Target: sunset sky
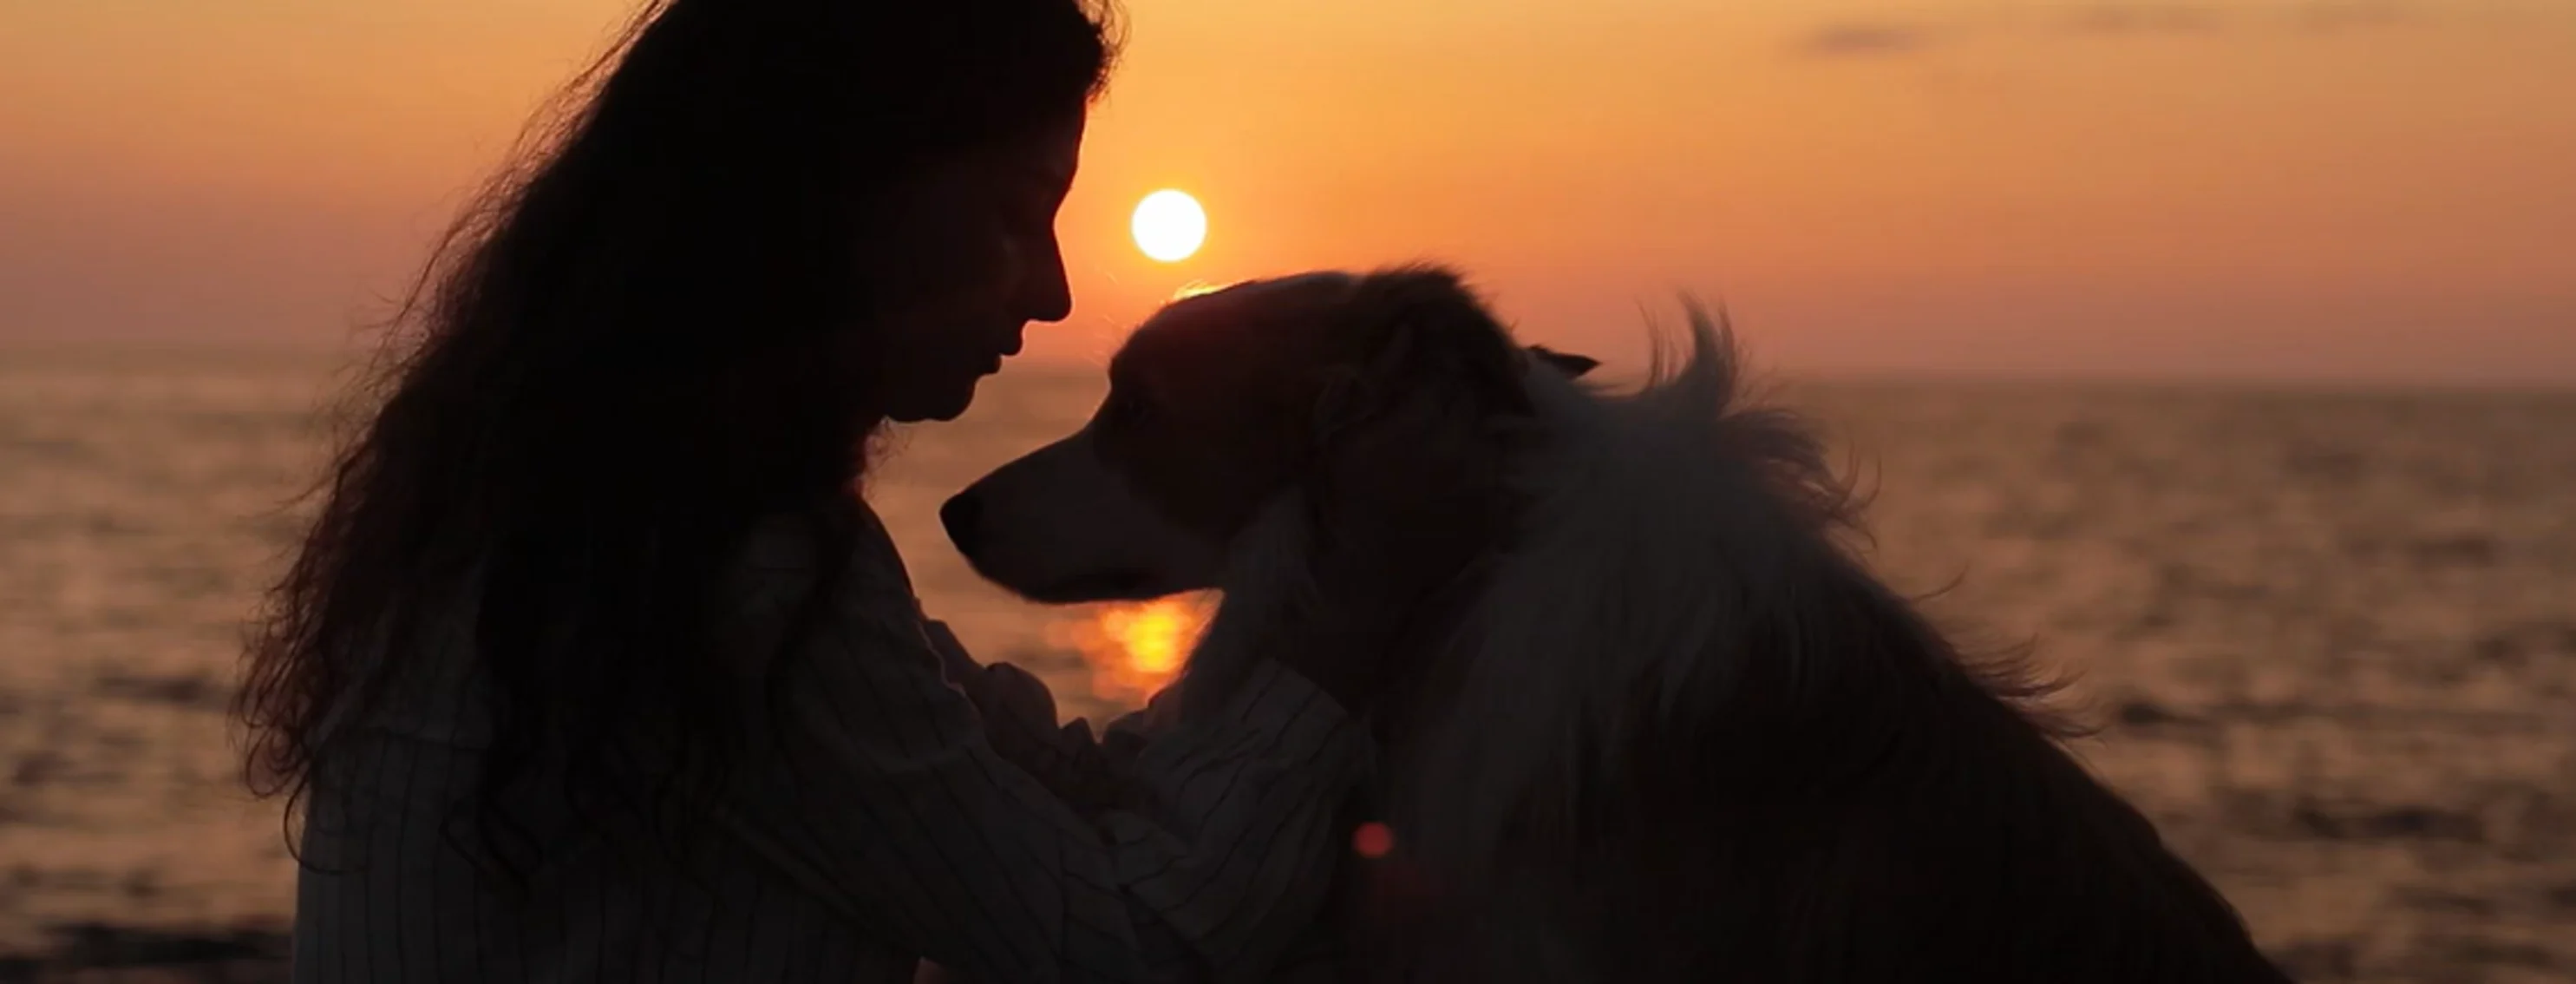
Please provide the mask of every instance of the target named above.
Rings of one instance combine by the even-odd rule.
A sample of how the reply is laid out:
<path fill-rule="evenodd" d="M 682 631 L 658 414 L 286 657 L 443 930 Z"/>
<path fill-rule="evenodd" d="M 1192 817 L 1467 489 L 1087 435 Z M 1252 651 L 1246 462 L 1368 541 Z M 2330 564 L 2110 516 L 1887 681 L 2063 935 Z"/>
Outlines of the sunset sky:
<path fill-rule="evenodd" d="M 1033 330 L 1033 357 L 1066 365 L 1100 358 L 1124 326 L 1185 282 L 1430 257 L 1463 265 L 1530 338 L 1634 362 L 1646 311 L 1669 315 L 1680 289 L 1725 301 L 1762 359 L 1791 373 L 2576 384 L 2576 0 L 2230 0 L 2226 3 L 1728 0 L 1126 0 L 1127 59 L 1093 125 L 1083 173 L 1061 222 L 1079 307 L 1070 323 Z M 341 345 L 402 286 L 425 246 L 541 102 L 604 42 L 629 0 L 0 0 L 0 341 Z M 1212 219 L 1206 249 L 1177 265 L 1147 260 L 1126 237 L 1128 210 L 1162 186 L 1197 194 Z"/>

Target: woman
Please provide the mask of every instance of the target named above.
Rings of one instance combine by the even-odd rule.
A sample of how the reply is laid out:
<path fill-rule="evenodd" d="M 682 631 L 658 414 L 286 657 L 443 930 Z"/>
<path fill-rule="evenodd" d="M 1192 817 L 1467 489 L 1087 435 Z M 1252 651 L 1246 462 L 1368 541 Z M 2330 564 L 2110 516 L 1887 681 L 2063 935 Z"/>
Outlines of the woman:
<path fill-rule="evenodd" d="M 857 494 L 871 437 L 889 422 L 951 419 L 1020 342 L 1025 322 L 1060 320 L 1071 305 L 1052 227 L 1110 51 L 1100 21 L 1070 0 L 947 0 L 903 6 L 846 0 L 669 0 L 643 17 L 567 126 L 452 236 L 406 314 L 419 336 L 321 489 L 326 499 L 253 644 L 242 701 L 255 785 L 302 815 L 295 977 L 300 981 L 613 980 L 678 973 L 719 980 L 907 980 L 921 957 L 992 982 L 1263 974 L 1321 904 L 1338 841 L 1330 815 L 1373 755 L 1358 724 L 1407 601 L 1457 571 L 1470 531 L 1396 552 L 1371 549 L 1433 517 L 1457 515 L 1416 455 L 1342 451 L 1324 488 L 1346 555 L 1316 572 L 1324 602 L 1243 690 L 1224 724 L 1158 736 L 1123 781 L 1156 791 L 1157 812 L 1083 815 L 992 752 L 974 708 L 948 681 L 893 547 Z M 1357 563 L 1372 552 L 1428 559 L 1403 570 Z"/>

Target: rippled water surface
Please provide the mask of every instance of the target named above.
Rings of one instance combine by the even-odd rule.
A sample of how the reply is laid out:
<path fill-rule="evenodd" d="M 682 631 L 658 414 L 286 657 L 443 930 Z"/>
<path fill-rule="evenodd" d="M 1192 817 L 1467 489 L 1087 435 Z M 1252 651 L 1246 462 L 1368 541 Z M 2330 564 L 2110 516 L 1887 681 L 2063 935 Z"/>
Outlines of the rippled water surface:
<path fill-rule="evenodd" d="M 1875 479 L 1878 562 L 1909 589 L 1956 585 L 1933 610 L 1994 640 L 2036 639 L 2044 658 L 2081 670 L 2080 699 L 2109 727 L 2083 751 L 2240 904 L 2266 944 L 2308 981 L 2576 981 L 2576 396 L 1857 386 L 1792 388 L 1781 395 L 1831 423 Z M 270 941 L 232 933 L 286 916 L 292 879 L 274 811 L 239 794 L 222 716 L 242 621 L 295 529 L 281 503 L 312 475 L 321 447 L 314 409 L 333 381 L 327 365 L 277 357 L 53 356 L 0 360 L 0 952 L 260 959 Z M 908 434 L 876 490 L 928 605 L 982 655 L 1014 657 L 1049 674 L 1073 715 L 1103 713 L 1078 658 L 1049 646 L 1058 613 L 1011 602 L 966 573 L 935 528 L 936 502 L 986 468 L 1069 429 L 1098 396 L 1090 378 L 1022 373 L 995 382 L 968 421 Z M 0 964 L 0 980 L 36 973 L 24 960 Z"/>

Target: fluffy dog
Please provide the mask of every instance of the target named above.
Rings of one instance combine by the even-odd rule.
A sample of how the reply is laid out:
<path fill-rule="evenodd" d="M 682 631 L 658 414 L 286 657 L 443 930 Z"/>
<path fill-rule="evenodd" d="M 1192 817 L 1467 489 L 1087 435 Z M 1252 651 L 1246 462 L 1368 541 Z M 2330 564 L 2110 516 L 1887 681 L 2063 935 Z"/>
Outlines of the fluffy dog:
<path fill-rule="evenodd" d="M 2283 982 L 2220 893 L 2162 843 L 2154 827 L 2063 748 L 2067 730 L 2039 705 L 2048 690 L 2012 658 L 1970 658 L 1853 556 L 1854 505 L 1808 428 L 1792 415 L 1746 405 L 1730 331 L 1693 306 L 1686 355 L 1630 393 L 1580 383 L 1591 360 L 1523 347 L 1448 270 L 1421 267 L 1264 280 L 1173 303 L 1139 328 L 1111 363 L 1109 397 L 1082 430 L 986 476 L 943 509 L 952 538 L 981 575 L 1035 600 L 1062 604 L 1221 588 L 1225 598 L 1162 715 L 1200 714 L 1220 704 L 1233 667 L 1297 590 L 1316 531 L 1298 500 L 1300 480 L 1356 395 L 1454 386 L 1520 435 L 1509 472 L 1517 514 L 1477 595 L 1424 648 L 1422 682 L 1382 709 L 1390 748 L 1383 811 L 1397 850 L 1374 871 L 1428 892 L 1429 903 L 1397 924 L 1388 909 L 1362 907 L 1363 977 L 1483 981 L 1980 982 L 1984 984 L 2239 984 Z"/>

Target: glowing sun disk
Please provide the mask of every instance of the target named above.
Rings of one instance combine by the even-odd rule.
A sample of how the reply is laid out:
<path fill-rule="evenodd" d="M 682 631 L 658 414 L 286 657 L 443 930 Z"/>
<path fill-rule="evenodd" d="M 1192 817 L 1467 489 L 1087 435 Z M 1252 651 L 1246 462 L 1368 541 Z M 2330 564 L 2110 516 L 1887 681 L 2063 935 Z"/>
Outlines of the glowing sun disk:
<path fill-rule="evenodd" d="M 1203 243 L 1207 232 L 1207 216 L 1200 204 L 1186 193 L 1171 188 L 1150 193 L 1137 205 L 1131 220 L 1131 230 L 1138 247 L 1150 258 L 1164 262 L 1176 262 L 1195 254 Z"/>

